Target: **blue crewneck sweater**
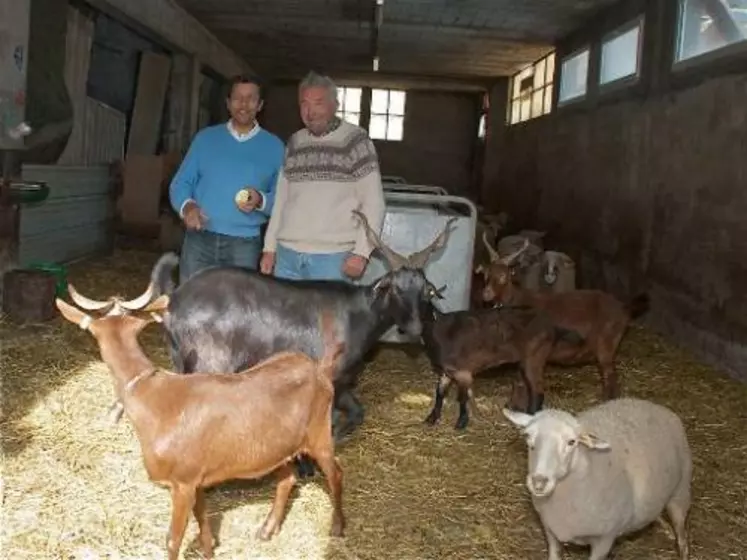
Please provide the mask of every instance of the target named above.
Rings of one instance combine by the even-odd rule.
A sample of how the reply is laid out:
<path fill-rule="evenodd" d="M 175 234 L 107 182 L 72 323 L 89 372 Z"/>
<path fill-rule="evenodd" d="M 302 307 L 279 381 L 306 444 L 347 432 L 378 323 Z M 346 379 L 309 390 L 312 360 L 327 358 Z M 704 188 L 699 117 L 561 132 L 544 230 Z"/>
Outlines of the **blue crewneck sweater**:
<path fill-rule="evenodd" d="M 278 137 L 261 128 L 248 140 L 239 141 L 229 131 L 227 123 L 204 128 L 196 134 L 187 153 L 170 185 L 170 202 L 176 212 L 180 213 L 183 205 L 189 199 L 193 199 L 208 217 L 205 229 L 217 233 L 240 237 L 254 237 L 259 235 L 261 226 L 268 220 L 274 204 L 276 183 L 284 156 L 284 144 Z M 249 213 L 239 210 L 235 201 L 236 192 L 245 187 L 253 187 L 263 195 L 262 207 Z"/>

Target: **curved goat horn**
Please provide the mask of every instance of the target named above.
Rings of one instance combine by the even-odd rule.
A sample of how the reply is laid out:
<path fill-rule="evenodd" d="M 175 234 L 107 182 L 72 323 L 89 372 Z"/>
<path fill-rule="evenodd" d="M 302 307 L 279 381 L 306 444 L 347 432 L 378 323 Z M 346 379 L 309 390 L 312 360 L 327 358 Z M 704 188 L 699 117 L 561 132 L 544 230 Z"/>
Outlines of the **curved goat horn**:
<path fill-rule="evenodd" d="M 388 262 L 393 271 L 403 267 L 408 263 L 407 259 L 390 248 L 383 243 L 377 233 L 371 228 L 365 215 L 361 212 L 357 210 L 353 210 L 353 214 L 360 220 L 366 232 L 367 237 L 369 241 L 375 248 L 379 250 Z"/>
<path fill-rule="evenodd" d="M 135 299 L 126 301 L 120 301 L 119 305 L 131 311 L 139 310 L 148 304 L 152 299 L 156 289 L 151 281 L 143 293 Z"/>
<path fill-rule="evenodd" d="M 110 299 L 105 301 L 94 300 L 84 296 L 75 289 L 72 283 L 68 283 L 68 292 L 71 298 L 75 303 L 75 304 L 84 309 L 92 311 L 99 311 L 111 307 L 115 302 Z"/>
<path fill-rule="evenodd" d="M 529 240 L 525 238 L 523 244 L 521 248 L 505 257 L 501 257 L 501 262 L 506 265 L 511 265 L 513 261 L 521 255 L 525 251 L 529 248 L 530 244 Z"/>
<path fill-rule="evenodd" d="M 452 217 L 447 221 L 443 230 L 427 247 L 413 254 L 408 257 L 408 263 L 410 267 L 420 269 L 424 268 L 433 252 L 443 247 L 450 236 L 451 231 L 450 227 L 453 222 L 457 220 L 457 217 Z"/>
<path fill-rule="evenodd" d="M 487 231 L 483 230 L 482 239 L 489 253 L 490 257 L 491 263 L 494 263 L 500 260 L 500 256 L 498 252 L 492 247 L 487 238 Z"/>

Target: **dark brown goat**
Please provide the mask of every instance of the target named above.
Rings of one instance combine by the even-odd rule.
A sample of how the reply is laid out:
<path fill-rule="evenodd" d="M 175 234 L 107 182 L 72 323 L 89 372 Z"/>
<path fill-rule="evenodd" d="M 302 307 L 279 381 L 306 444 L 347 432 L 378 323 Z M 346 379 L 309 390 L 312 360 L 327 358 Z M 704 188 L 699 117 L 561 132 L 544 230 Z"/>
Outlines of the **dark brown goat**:
<path fill-rule="evenodd" d="M 560 293 L 541 292 L 522 288 L 512 280 L 511 266 L 516 254 L 496 260 L 484 269 L 486 286 L 483 291 L 483 301 L 512 305 L 528 305 L 536 309 L 545 311 L 557 326 L 577 332 L 584 340 L 576 345 L 565 340 L 558 341 L 548 359 L 549 363 L 560 365 L 580 365 L 596 361 L 600 373 L 603 401 L 619 396 L 619 391 L 615 360 L 620 343 L 631 321 L 647 311 L 649 300 L 646 293 L 638 295 L 626 304 L 605 291 L 584 289 Z M 526 242 L 522 249 L 529 247 Z"/>
<path fill-rule="evenodd" d="M 332 536 L 343 536 L 345 522 L 342 507 L 342 471 L 335 457 L 331 426 L 333 391 L 332 376 L 344 347 L 334 340 L 334 318 L 326 315 L 322 318 L 325 347 L 324 355 L 318 362 L 300 352 L 279 352 L 242 373 L 178 375 L 154 366 L 138 344 L 138 335 L 152 320 L 130 315 L 107 316 L 95 319 L 58 298 L 57 307 L 67 320 L 90 332 L 97 341 L 103 361 L 110 367 L 117 395 L 139 439 L 145 467 L 150 480 L 171 488 L 172 512 L 168 543 L 168 559 L 175 560 L 178 556 L 191 509 L 198 523 L 201 547 L 206 558 L 213 558 L 213 539 L 206 511 L 204 488 L 235 478 L 258 478 L 275 471 L 278 481 L 273 505 L 257 536 L 264 541 L 279 533 L 289 496 L 296 480 L 290 461 L 301 454 L 307 454 L 315 460 L 325 475 L 333 503 Z M 152 313 L 164 312 L 169 296 L 161 296 L 144 309 Z"/>
<path fill-rule="evenodd" d="M 476 373 L 505 364 L 518 363 L 529 396 L 525 411 L 533 415 L 542 407 L 544 396 L 543 382 L 545 365 L 556 341 L 567 338 L 577 344 L 580 338 L 576 333 L 556 327 L 545 313 L 526 306 L 506 307 L 442 313 L 432 304 L 424 304 L 423 315 L 423 340 L 426 353 L 434 370 L 439 376 L 436 388 L 434 405 L 425 422 L 434 425 L 440 418 L 444 397 L 452 383 L 456 383 L 458 389 L 459 415 L 455 429 L 465 429 L 469 421 L 467 405 L 472 396 L 472 385 Z"/>

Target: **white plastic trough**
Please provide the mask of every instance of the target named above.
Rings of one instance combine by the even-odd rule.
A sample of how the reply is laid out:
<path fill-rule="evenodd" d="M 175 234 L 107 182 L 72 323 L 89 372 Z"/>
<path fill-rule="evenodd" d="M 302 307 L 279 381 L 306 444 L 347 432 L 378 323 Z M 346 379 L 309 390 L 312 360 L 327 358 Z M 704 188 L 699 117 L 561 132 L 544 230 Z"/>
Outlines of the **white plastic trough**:
<path fill-rule="evenodd" d="M 469 309 L 474 243 L 477 220 L 477 209 L 470 200 L 462 197 L 430 193 L 396 192 L 385 190 L 386 210 L 381 235 L 381 240 L 399 254 L 408 255 L 426 247 L 442 232 L 448 219 L 457 217 L 451 226 L 451 233 L 444 248 L 432 254 L 425 269 L 425 275 L 437 289 L 445 285 L 444 298 L 438 304 L 444 312 Z M 375 251 L 364 275 L 358 282 L 364 284 L 370 284 L 390 269 L 379 253 Z M 398 343 L 420 343 L 420 339 L 401 334 L 393 327 L 381 336 L 380 341 Z"/>
<path fill-rule="evenodd" d="M 448 191 L 444 188 L 439 186 L 421 185 L 413 185 L 396 182 L 386 183 L 386 181 L 383 185 L 385 192 L 408 192 L 426 194 L 430 193 L 431 194 L 448 195 Z"/>

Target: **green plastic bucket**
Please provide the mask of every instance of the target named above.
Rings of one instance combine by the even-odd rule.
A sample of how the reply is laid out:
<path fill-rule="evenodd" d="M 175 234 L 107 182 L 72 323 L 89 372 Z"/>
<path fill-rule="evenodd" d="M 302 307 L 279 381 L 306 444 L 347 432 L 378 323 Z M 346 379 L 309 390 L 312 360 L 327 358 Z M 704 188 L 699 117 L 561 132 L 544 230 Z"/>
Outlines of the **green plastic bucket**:
<path fill-rule="evenodd" d="M 32 263 L 27 267 L 28 269 L 45 271 L 55 276 L 56 280 L 56 297 L 64 297 L 67 293 L 67 270 L 63 265 L 49 262 L 35 262 L 37 263 Z"/>

